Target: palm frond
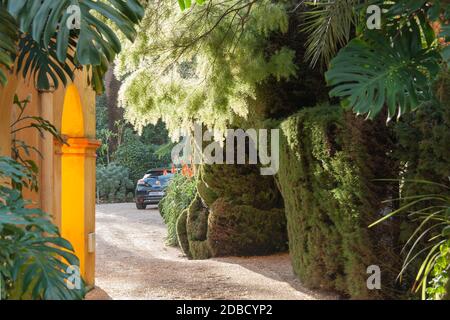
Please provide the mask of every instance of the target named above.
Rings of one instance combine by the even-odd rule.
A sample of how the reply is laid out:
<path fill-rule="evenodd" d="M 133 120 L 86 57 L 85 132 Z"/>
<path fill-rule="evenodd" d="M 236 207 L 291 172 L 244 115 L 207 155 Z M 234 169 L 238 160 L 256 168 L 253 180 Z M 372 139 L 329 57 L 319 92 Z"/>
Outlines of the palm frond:
<path fill-rule="evenodd" d="M 358 1 L 353 0 L 333 0 L 335 1 L 318 2 L 313 5 L 311 10 L 302 13 L 304 21 L 301 30 L 309 35 L 306 44 L 306 52 L 305 57 L 313 67 L 318 63 L 327 65 L 335 55 L 341 47 L 347 44 L 350 38 L 352 26 L 355 25 L 356 17 L 354 6 Z"/>

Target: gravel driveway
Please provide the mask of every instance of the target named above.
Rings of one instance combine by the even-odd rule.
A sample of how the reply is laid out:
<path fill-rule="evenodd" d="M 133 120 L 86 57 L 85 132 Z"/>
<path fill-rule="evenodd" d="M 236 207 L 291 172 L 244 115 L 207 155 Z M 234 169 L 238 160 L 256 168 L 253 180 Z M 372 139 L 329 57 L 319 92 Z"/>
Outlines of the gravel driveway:
<path fill-rule="evenodd" d="M 96 251 L 96 288 L 88 295 L 87 299 L 259 299 L 309 299 L 332 298 L 331 296 L 319 295 L 304 288 L 293 274 L 288 254 L 283 254 L 261 257 L 238 258 L 234 257 L 195 261 L 186 259 L 177 248 L 165 246 L 166 228 L 156 207 L 151 207 L 146 210 L 137 210 L 132 202 L 125 204 L 109 204 L 97 206 L 96 229 L 97 246 Z"/>

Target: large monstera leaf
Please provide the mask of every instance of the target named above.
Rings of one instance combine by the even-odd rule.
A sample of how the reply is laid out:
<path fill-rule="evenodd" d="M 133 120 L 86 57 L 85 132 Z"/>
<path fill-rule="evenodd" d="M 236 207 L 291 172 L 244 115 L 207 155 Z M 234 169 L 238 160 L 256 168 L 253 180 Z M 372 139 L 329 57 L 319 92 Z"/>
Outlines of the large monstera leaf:
<path fill-rule="evenodd" d="M 80 278 L 80 286 L 72 290 L 67 287 L 67 281 L 71 275 L 72 269 L 79 268 L 79 260 L 74 253 L 74 249 L 70 243 L 61 237 L 57 228 L 51 221 L 49 217 L 39 209 L 29 208 L 30 203 L 22 198 L 20 191 L 0 185 L 0 236 L 0 283 L 1 289 L 0 298 L 4 298 L 6 292 L 9 299 L 28 299 L 77 300 L 82 299 L 85 293 L 84 284 Z M 6 162 L 2 161 L 4 165 L 0 170 L 5 168 L 9 170 L 8 166 L 10 161 L 6 158 Z M 11 282 L 7 291 L 5 285 L 6 281 Z M 1 176 L 8 176 L 8 172 L 0 172 Z M 18 167 L 12 160 L 13 166 Z"/>
<path fill-rule="evenodd" d="M 89 0 L 8 0 L 6 5 L 10 13 L 15 17 L 19 24 L 20 31 L 31 38 L 36 43 L 32 46 L 27 36 L 27 40 L 30 45 L 22 49 L 33 48 L 35 61 L 38 53 L 49 53 L 51 57 L 49 59 L 54 62 L 51 66 L 45 66 L 43 70 L 41 65 L 33 65 L 35 73 L 36 84 L 39 89 L 48 89 L 48 85 L 55 85 L 55 77 L 57 77 L 64 83 L 65 79 L 61 76 L 69 70 L 65 66 L 68 59 L 76 65 L 93 66 L 90 80 L 95 90 L 99 93 L 104 89 L 101 79 L 108 65 L 121 50 L 120 42 L 115 31 L 104 21 L 109 21 L 131 41 L 135 40 L 136 34 L 134 26 L 141 20 L 144 14 L 144 10 L 137 0 L 107 0 L 103 1 Z M 44 78 L 53 79 L 52 83 Z M 68 72 L 67 76 L 73 76 Z M 78 24 L 71 24 L 78 21 Z M 35 48 L 39 47 L 40 51 Z"/>
<path fill-rule="evenodd" d="M 4 86 L 7 82 L 7 76 L 2 68 L 9 70 L 13 63 L 12 55 L 17 51 L 16 42 L 18 33 L 16 21 L 14 19 L 4 7 L 0 6 L 0 46 L 0 68 L 0 83 Z"/>
<path fill-rule="evenodd" d="M 418 26 L 413 24 L 410 28 L 401 29 L 395 36 L 388 36 L 376 31 L 366 32 L 365 37 L 353 39 L 331 62 L 330 70 L 325 74 L 328 84 L 335 87 L 330 91 L 330 96 L 342 98 L 345 105 L 351 108 L 358 114 L 366 114 L 370 118 L 374 118 L 386 104 L 388 108 L 388 120 L 416 108 L 422 103 L 431 99 L 431 88 L 432 78 L 436 75 L 440 68 L 441 57 L 437 48 L 428 43 L 425 45 Z"/>
<path fill-rule="evenodd" d="M 17 56 L 17 71 L 21 73 L 25 79 L 28 75 L 35 81 L 35 87 L 41 90 L 47 90 L 52 87 L 58 88 L 60 81 L 65 85 L 67 84 L 68 80 L 73 78 L 73 73 L 76 67 L 73 55 L 69 55 L 64 62 L 58 60 L 56 51 L 57 49 L 57 45 L 54 39 L 51 39 L 47 47 L 45 49 L 32 39 L 31 35 L 22 35 L 19 41 L 19 47 L 20 49 Z M 74 50 L 76 43 L 73 39 L 71 39 L 69 49 Z"/>

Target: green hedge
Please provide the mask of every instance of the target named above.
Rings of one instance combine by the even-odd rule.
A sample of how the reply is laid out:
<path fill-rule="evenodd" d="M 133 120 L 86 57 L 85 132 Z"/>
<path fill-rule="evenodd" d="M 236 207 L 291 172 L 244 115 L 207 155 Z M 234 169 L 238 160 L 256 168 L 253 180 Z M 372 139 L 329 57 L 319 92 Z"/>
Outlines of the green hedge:
<path fill-rule="evenodd" d="M 238 255 L 245 256 L 270 254 L 276 252 L 285 251 L 287 247 L 286 223 L 284 217 L 284 209 L 274 208 L 267 210 L 261 210 L 248 205 L 235 205 L 223 198 L 218 198 L 211 207 L 207 238 L 210 250 L 213 256 L 221 256 Z"/>
<path fill-rule="evenodd" d="M 202 165 L 200 171 L 200 182 L 198 186 L 198 190 L 206 205 L 210 207 L 219 198 L 224 198 L 231 201 L 237 205 L 248 205 L 260 209 L 282 208 L 282 198 L 276 186 L 272 176 L 261 176 L 259 167 L 255 165 Z"/>
<path fill-rule="evenodd" d="M 176 174 L 167 188 L 165 197 L 159 202 L 159 211 L 164 221 L 167 226 L 168 232 L 166 239 L 166 244 L 173 246 L 179 245 L 179 242 L 177 238 L 177 221 L 184 210 L 187 209 L 194 198 L 196 193 L 196 180 L 192 178 L 188 178 L 180 174 Z"/>
<path fill-rule="evenodd" d="M 400 192 L 403 197 L 431 194 L 439 194 L 443 196 L 450 196 L 450 191 L 433 184 L 415 183 L 416 180 L 425 180 L 448 185 L 450 174 L 450 100 L 449 96 L 450 90 L 450 76 L 446 75 L 446 81 L 439 83 L 441 92 L 442 104 L 428 103 L 424 108 L 420 108 L 413 113 L 406 114 L 394 127 L 397 144 L 394 154 L 400 165 L 401 176 L 406 182 L 401 185 Z M 419 225 L 411 215 L 411 219 L 402 224 L 401 240 L 406 241 Z M 412 286 L 415 280 L 416 274 L 425 257 L 423 256 L 409 264 L 410 276 L 404 280 Z M 423 201 L 409 207 L 409 211 L 418 211 L 437 204 L 433 201 Z M 421 241 L 416 243 L 416 252 L 427 248 L 431 244 L 423 237 Z M 411 199 L 403 201 L 402 205 L 411 204 Z M 437 233 L 441 230 L 437 228 L 431 232 Z"/>
<path fill-rule="evenodd" d="M 133 201 L 134 197 L 133 190 L 134 186 L 129 177 L 129 170 L 125 167 L 112 163 L 106 166 L 98 166 L 96 173 L 97 196 L 101 201 L 110 202 L 118 202 Z"/>
<path fill-rule="evenodd" d="M 187 232 L 186 226 L 187 220 L 188 209 L 185 209 L 178 218 L 176 224 L 176 232 L 178 243 L 183 253 L 189 258 L 191 258 L 191 257 Z"/>
<path fill-rule="evenodd" d="M 130 129 L 126 127 L 123 137 L 123 142 L 116 150 L 113 155 L 114 162 L 129 169 L 131 180 L 135 183 L 144 176 L 144 175 L 149 169 L 167 167 L 171 165 L 170 153 L 161 158 L 157 153 L 157 151 L 161 146 L 146 144 L 142 142 L 138 135 L 137 135 Z"/>
<path fill-rule="evenodd" d="M 197 187 L 198 194 L 187 211 L 178 221 L 178 238 L 187 256 L 196 259 L 204 259 L 214 256 L 244 256 L 268 254 L 287 250 L 287 243 L 286 220 L 282 206 L 282 198 L 277 188 L 273 177 L 261 176 L 258 167 L 253 165 L 202 165 L 199 169 L 199 177 Z"/>
<path fill-rule="evenodd" d="M 197 194 L 187 209 L 182 213 L 177 222 L 177 231 L 178 241 L 182 250 L 188 258 L 199 259 L 207 259 L 211 257 L 211 252 L 207 240 L 207 228 L 209 211 L 204 204 L 200 196 Z"/>
<path fill-rule="evenodd" d="M 190 205 L 188 211 L 186 226 L 189 241 L 202 241 L 206 240 L 207 236 L 207 230 L 209 211 L 207 207 L 204 204 L 200 196 L 197 194 L 195 198 Z"/>
<path fill-rule="evenodd" d="M 280 170 L 278 176 L 280 188 L 284 199 L 288 230 L 290 252 L 295 272 L 305 284 L 315 288 L 331 289 L 353 298 L 376 298 L 396 296 L 397 290 L 394 279 L 399 269 L 400 260 L 396 235 L 400 224 L 395 221 L 390 221 L 377 228 L 369 229 L 368 225 L 380 218 L 388 208 L 381 202 L 388 198 L 389 186 L 373 179 L 395 177 L 396 164 L 386 155 L 391 148 L 389 132 L 384 123 L 376 123 L 358 118 L 344 112 L 340 107 L 321 106 L 302 110 L 282 123 L 283 140 L 280 150 Z M 369 265 L 379 265 L 382 272 L 382 290 L 368 290 L 366 285 L 367 275 L 366 270 Z"/>
<path fill-rule="evenodd" d="M 259 167 L 255 165 L 202 165 L 200 172 L 200 183 L 198 187 L 199 193 L 209 210 L 207 238 L 212 256 L 227 256 L 231 255 L 244 256 L 268 254 L 287 250 L 287 242 L 286 219 L 284 215 L 282 198 L 272 176 L 261 176 Z"/>
<path fill-rule="evenodd" d="M 408 179 L 416 179 L 433 181 L 437 183 L 448 183 L 450 174 L 450 100 L 441 106 L 431 103 L 425 108 L 420 108 L 415 112 L 404 116 L 400 122 L 396 124 L 395 131 L 398 142 L 398 147 L 395 153 L 396 158 L 399 160 L 402 167 L 403 176 Z M 407 191 L 411 194 L 424 193 L 426 188 L 428 193 L 442 192 L 442 189 L 431 186 L 427 186 L 416 184 L 410 184 L 413 189 Z M 446 88 L 446 92 L 450 92 L 450 78 Z"/>

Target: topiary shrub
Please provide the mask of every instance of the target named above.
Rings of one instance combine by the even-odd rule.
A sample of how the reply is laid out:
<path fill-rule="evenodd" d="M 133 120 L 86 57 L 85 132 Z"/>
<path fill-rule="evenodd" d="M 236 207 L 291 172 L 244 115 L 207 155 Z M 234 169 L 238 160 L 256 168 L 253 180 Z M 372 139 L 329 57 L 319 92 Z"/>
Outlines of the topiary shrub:
<path fill-rule="evenodd" d="M 96 177 L 97 185 L 97 191 L 98 197 L 101 201 L 110 202 L 121 202 L 133 200 L 133 194 L 128 190 L 133 190 L 134 186 L 133 182 L 129 178 L 129 173 L 128 169 L 122 166 L 112 163 L 107 166 L 101 166 L 97 167 Z"/>
<path fill-rule="evenodd" d="M 312 287 L 336 290 L 353 298 L 370 298 L 395 297 L 398 292 L 394 281 L 399 270 L 400 258 L 398 240 L 398 224 L 394 219 L 377 228 L 368 229 L 368 225 L 380 218 L 389 209 L 381 202 L 388 198 L 391 189 L 387 184 L 373 181 L 378 178 L 390 178 L 396 176 L 396 164 L 387 154 L 392 147 L 389 133 L 384 123 L 376 123 L 363 120 L 343 111 L 341 107 L 321 106 L 303 110 L 282 123 L 281 128 L 284 136 L 280 152 L 280 167 L 278 178 L 285 205 L 290 252 L 295 272 L 305 284 Z M 366 270 L 369 265 L 378 265 L 382 272 L 382 290 L 368 290 L 366 283 L 368 276 Z"/>
<path fill-rule="evenodd" d="M 198 185 L 197 186 L 198 195 L 189 208 L 187 219 L 187 231 L 189 242 L 190 255 L 195 259 L 201 259 L 211 256 L 221 256 L 234 255 L 243 256 L 267 254 L 286 250 L 287 246 L 286 224 L 284 213 L 282 209 L 282 199 L 272 177 L 261 176 L 259 169 L 256 165 L 201 165 Z"/>
<path fill-rule="evenodd" d="M 437 211 L 436 204 L 432 198 L 424 201 L 418 201 L 421 195 L 428 195 L 437 194 L 441 197 L 450 196 L 450 190 L 437 184 L 448 185 L 450 177 L 450 100 L 449 96 L 450 88 L 450 74 L 444 74 L 436 83 L 439 87 L 441 104 L 431 101 L 423 108 L 419 108 L 415 112 L 406 114 L 394 125 L 394 129 L 396 140 L 396 147 L 394 151 L 394 156 L 400 163 L 400 178 L 404 181 L 400 184 L 399 193 L 402 199 L 397 203 L 401 207 L 408 206 L 408 212 L 421 212 L 420 216 L 416 214 L 404 215 L 401 216 L 409 218 L 401 224 L 401 238 L 405 243 L 410 237 L 414 237 L 406 249 L 408 251 L 414 249 L 410 257 L 423 250 L 422 254 L 408 264 L 407 273 L 401 278 L 412 287 L 416 282 L 416 275 L 432 244 L 426 235 L 417 238 L 428 229 L 431 235 L 436 236 L 441 233 L 440 228 L 434 228 L 430 214 Z M 427 294 L 427 299 L 434 299 L 442 295 L 443 284 L 446 280 L 445 273 L 439 272 L 430 278 Z M 447 266 L 444 258 L 440 260 L 439 267 L 431 269 L 431 275 L 436 270 L 445 270 Z M 429 221 L 423 226 L 420 217 L 430 217 Z M 440 220 L 442 226 L 446 218 Z M 423 231 L 416 232 L 421 226 Z M 420 183 L 417 181 L 427 181 L 427 183 Z"/>
<path fill-rule="evenodd" d="M 263 255 L 286 250 L 287 246 L 286 226 L 283 209 L 275 208 L 268 210 L 260 210 L 248 205 L 235 205 L 221 197 L 213 203 L 211 208 L 210 217 L 208 223 L 208 232 L 207 237 L 210 249 L 213 256 L 219 256 L 236 255 L 240 256 L 259 255 Z"/>
<path fill-rule="evenodd" d="M 207 207 L 203 203 L 201 198 L 197 193 L 197 195 L 190 205 L 188 211 L 186 226 L 187 231 L 188 235 L 188 239 L 194 241 L 202 241 L 206 240 L 207 235 L 208 219 L 209 211 Z"/>
<path fill-rule="evenodd" d="M 207 183 L 202 180 L 201 176 L 200 174 L 200 178 L 197 184 L 197 191 L 199 195 L 205 203 L 209 206 L 213 204 L 216 199 L 217 201 L 218 195 L 210 188 L 209 188 Z"/>
<path fill-rule="evenodd" d="M 211 257 L 210 248 L 208 247 L 207 236 L 208 219 L 209 211 L 200 196 L 197 194 L 187 210 L 186 225 L 186 230 L 189 247 L 189 254 L 188 256 L 194 259 L 207 259 Z"/>
<path fill-rule="evenodd" d="M 196 193 L 196 179 L 186 177 L 180 174 L 176 174 L 173 178 L 166 190 L 166 194 L 159 204 L 159 211 L 168 229 L 166 240 L 166 244 L 172 246 L 180 245 L 177 235 L 177 222 L 180 216 L 188 207 L 194 198 Z"/>
<path fill-rule="evenodd" d="M 204 240 L 202 241 L 190 240 L 189 242 L 189 246 L 190 254 L 193 259 L 199 260 L 208 259 L 212 257 L 211 252 L 208 241 Z"/>
<path fill-rule="evenodd" d="M 249 205 L 261 209 L 269 209 L 275 207 L 282 208 L 282 199 L 272 176 L 261 176 L 258 165 L 223 165 L 202 165 L 200 171 L 200 182 L 197 188 L 202 198 L 209 207 L 219 198 L 224 198 L 231 201 L 235 204 Z"/>
<path fill-rule="evenodd" d="M 176 234 L 178 243 L 182 251 L 188 258 L 192 258 L 190 251 L 188 238 L 186 226 L 188 211 L 188 209 L 184 209 L 178 218 L 176 224 Z"/>
<path fill-rule="evenodd" d="M 188 208 L 184 210 L 178 218 L 176 226 L 177 236 L 178 242 L 184 254 L 190 259 L 207 259 L 211 257 L 211 254 L 206 237 L 208 213 L 208 209 L 203 204 L 201 198 L 197 195 Z"/>

